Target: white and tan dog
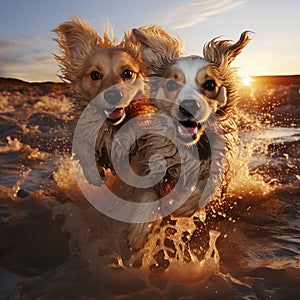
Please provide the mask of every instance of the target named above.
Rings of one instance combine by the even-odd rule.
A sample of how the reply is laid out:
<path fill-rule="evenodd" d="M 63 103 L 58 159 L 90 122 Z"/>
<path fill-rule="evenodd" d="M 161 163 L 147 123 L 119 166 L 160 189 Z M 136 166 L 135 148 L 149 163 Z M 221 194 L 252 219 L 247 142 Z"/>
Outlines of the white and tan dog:
<path fill-rule="evenodd" d="M 158 46 L 151 35 L 147 34 L 147 27 L 133 30 L 132 40 L 141 44 L 142 59 L 148 68 L 147 75 L 154 79 L 153 89 L 154 93 L 149 102 L 157 108 L 157 113 L 169 116 L 161 126 L 162 130 L 173 131 L 175 139 L 180 143 L 172 146 L 168 138 L 157 135 L 148 137 L 139 154 L 139 158 L 145 158 L 158 153 L 166 159 L 167 170 L 163 179 L 151 189 L 146 189 L 139 194 L 138 198 L 140 202 L 147 202 L 162 199 L 175 187 L 180 177 L 180 171 L 184 168 L 183 181 L 183 187 L 191 181 L 197 180 L 196 187 L 192 189 L 188 198 L 182 205 L 178 207 L 174 198 L 161 201 L 159 210 L 163 211 L 165 206 L 172 206 L 176 208 L 170 210 L 174 216 L 190 216 L 200 207 L 205 205 L 217 195 L 221 199 L 229 180 L 228 172 L 230 165 L 230 156 L 236 140 L 235 104 L 238 97 L 235 82 L 234 69 L 230 66 L 233 61 L 250 41 L 249 32 L 244 32 L 236 43 L 226 40 L 213 39 L 203 47 L 203 57 L 199 56 L 175 57 L 168 49 L 168 45 L 161 44 Z M 129 235 L 129 244 L 134 249 L 140 248 L 144 243 L 152 227 L 150 222 L 131 224 Z M 136 214 L 144 215 L 147 220 L 147 212 L 137 209 Z M 158 56 L 156 52 L 157 48 L 164 48 Z M 184 149 L 181 153 L 182 158 L 178 154 L 178 149 Z M 181 196 L 181 190 L 177 190 L 179 200 Z M 150 171 L 145 169 L 142 173 L 146 174 Z"/>

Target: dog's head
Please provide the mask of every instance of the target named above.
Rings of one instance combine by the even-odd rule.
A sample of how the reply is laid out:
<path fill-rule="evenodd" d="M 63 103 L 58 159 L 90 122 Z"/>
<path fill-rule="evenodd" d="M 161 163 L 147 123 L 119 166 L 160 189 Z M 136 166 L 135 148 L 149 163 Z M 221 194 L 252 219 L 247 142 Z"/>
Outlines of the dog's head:
<path fill-rule="evenodd" d="M 152 100 L 158 111 L 171 117 L 175 122 L 178 137 L 185 145 L 197 143 L 203 132 L 204 126 L 212 113 L 223 114 L 230 105 L 235 99 L 234 71 L 230 66 L 231 63 L 247 44 L 250 41 L 249 32 L 244 32 L 236 43 L 226 40 L 220 41 L 215 39 L 205 45 L 203 51 L 204 57 L 196 56 L 181 57 L 177 55 L 172 55 L 173 48 L 161 43 L 160 47 L 165 50 L 159 52 L 159 60 L 160 64 L 153 70 L 156 76 L 162 77 L 155 85 L 155 94 Z M 134 30 L 135 37 L 143 44 L 142 57 L 151 67 L 151 62 L 158 63 L 157 53 L 153 47 L 153 42 L 146 32 L 139 30 Z"/>
<path fill-rule="evenodd" d="M 62 55 L 55 56 L 60 65 L 63 80 L 68 82 L 71 86 L 80 109 L 84 108 L 89 102 L 95 98 L 97 106 L 106 118 L 114 125 L 118 124 L 125 118 L 125 109 L 139 92 L 144 90 L 143 79 L 143 66 L 142 62 L 134 48 L 126 46 L 124 42 L 117 44 L 116 38 L 110 39 L 108 29 L 105 32 L 103 38 L 99 37 L 93 27 L 73 16 L 71 21 L 60 24 L 54 31 L 58 36 L 55 40 L 61 49 Z"/>

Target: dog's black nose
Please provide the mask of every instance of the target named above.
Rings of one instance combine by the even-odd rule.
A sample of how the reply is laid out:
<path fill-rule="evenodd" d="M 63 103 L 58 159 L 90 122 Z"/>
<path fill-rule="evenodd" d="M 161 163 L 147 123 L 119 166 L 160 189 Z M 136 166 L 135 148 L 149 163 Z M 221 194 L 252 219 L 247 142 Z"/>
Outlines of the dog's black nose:
<path fill-rule="evenodd" d="M 114 105 L 118 103 L 119 103 L 123 96 L 123 94 L 118 90 L 114 88 L 112 88 L 110 89 L 105 91 L 104 94 L 104 99 L 110 104 Z"/>
<path fill-rule="evenodd" d="M 180 103 L 179 108 L 180 112 L 186 116 L 191 117 L 195 117 L 199 108 L 199 106 L 195 99 L 187 99 L 185 100 L 184 100 Z"/>

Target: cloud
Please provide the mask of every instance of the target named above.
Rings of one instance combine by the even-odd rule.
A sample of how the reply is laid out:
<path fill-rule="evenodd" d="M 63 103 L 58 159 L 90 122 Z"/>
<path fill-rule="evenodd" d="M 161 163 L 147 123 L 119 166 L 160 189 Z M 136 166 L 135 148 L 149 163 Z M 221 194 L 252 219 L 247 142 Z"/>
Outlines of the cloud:
<path fill-rule="evenodd" d="M 179 6 L 168 15 L 167 16 L 164 24 L 168 25 L 174 29 L 179 29 L 186 28 L 194 26 L 199 23 L 204 21 L 210 17 L 227 12 L 235 8 L 240 6 L 245 3 L 245 0 L 236 0 L 238 1 L 230 0 L 204 0 L 198 1 L 191 2 L 187 4 Z"/>
<path fill-rule="evenodd" d="M 1 63 L 0 70 L 0 77 L 13 77 L 22 79 L 24 80 L 33 81 L 56 80 L 56 75 L 57 67 L 51 53 L 51 47 L 49 44 L 51 41 L 41 39 L 40 37 L 25 37 L 15 40 L 0 40 L 0 59 Z"/>

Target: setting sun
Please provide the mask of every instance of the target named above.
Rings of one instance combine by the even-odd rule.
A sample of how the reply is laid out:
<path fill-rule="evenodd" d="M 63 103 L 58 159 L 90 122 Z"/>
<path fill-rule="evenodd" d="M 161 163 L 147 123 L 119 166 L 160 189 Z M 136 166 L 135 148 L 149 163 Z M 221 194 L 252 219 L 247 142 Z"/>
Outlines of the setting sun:
<path fill-rule="evenodd" d="M 242 79 L 243 84 L 247 86 L 250 86 L 253 80 L 252 77 L 248 76 L 243 76 Z"/>
<path fill-rule="evenodd" d="M 238 72 L 238 75 L 240 79 L 240 81 L 243 85 L 247 86 L 251 86 L 251 85 L 253 82 L 253 78 L 250 76 L 242 72 Z"/>

